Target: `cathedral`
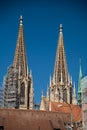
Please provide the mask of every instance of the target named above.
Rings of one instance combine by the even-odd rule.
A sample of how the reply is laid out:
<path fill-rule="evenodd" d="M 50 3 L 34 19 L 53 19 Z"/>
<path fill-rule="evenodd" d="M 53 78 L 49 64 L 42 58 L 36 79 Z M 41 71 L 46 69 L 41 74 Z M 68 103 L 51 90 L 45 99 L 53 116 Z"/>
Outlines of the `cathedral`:
<path fill-rule="evenodd" d="M 49 85 L 47 89 L 47 93 L 45 97 L 43 92 L 42 90 L 41 102 L 40 100 L 40 105 L 34 104 L 34 95 L 33 80 L 32 71 L 28 69 L 28 65 L 27 60 L 25 43 L 24 36 L 23 18 L 20 15 L 20 19 L 19 28 L 17 42 L 14 57 L 13 64 L 8 67 L 7 72 L 4 78 L 3 85 L 3 107 L 0 111 L 0 116 L 1 114 L 0 121 L 0 128 L 3 130 L 7 130 L 12 129 L 12 130 L 16 129 L 17 130 L 21 129 L 22 130 L 26 129 L 27 130 L 29 129 L 34 130 L 45 130 L 43 129 L 52 130 L 67 130 L 65 129 L 81 130 L 78 128 L 82 128 L 82 108 L 78 107 L 82 105 L 82 93 L 81 88 L 82 86 L 81 82 L 82 76 L 81 65 L 80 68 L 79 76 L 78 97 L 78 106 L 77 103 L 75 82 L 73 85 L 72 81 L 72 77 L 69 74 L 66 60 L 66 56 L 64 47 L 63 30 L 62 24 L 60 24 L 59 30 L 59 34 L 57 50 L 56 55 L 54 68 L 54 72 L 52 77 L 50 77 Z M 40 110 L 36 111 L 35 106 L 35 105 L 39 106 L 38 109 Z M 83 82 L 84 86 L 85 82 Z M 26 109 L 24 110 L 21 109 Z M 85 112 L 84 115 L 85 117 Z"/>
<path fill-rule="evenodd" d="M 14 58 L 13 64 L 8 68 L 6 76 L 5 75 L 3 84 L 4 92 L 4 107 L 7 108 L 11 108 L 28 109 L 34 109 L 34 93 L 33 82 L 32 73 L 31 69 L 28 73 L 28 68 L 26 52 L 24 36 L 23 19 L 21 15 L 20 17 L 20 22 L 18 35 L 16 48 Z M 63 32 L 63 28 L 61 23 L 59 29 L 59 34 L 58 45 L 56 55 L 55 63 L 53 77 L 50 77 L 50 81 L 49 86 L 47 89 L 47 94 L 45 97 L 43 93 L 42 94 L 40 105 L 40 110 L 49 110 L 49 102 L 66 103 L 66 102 L 69 104 L 77 104 L 76 96 L 76 92 L 75 83 L 73 86 L 72 81 L 72 77 L 69 75 L 66 61 L 66 57 L 64 47 Z"/>
<path fill-rule="evenodd" d="M 40 106 L 40 110 L 45 110 L 49 109 L 48 102 L 55 102 L 62 103 L 64 102 L 70 104 L 77 104 L 76 93 L 75 83 L 73 86 L 72 81 L 72 77 L 69 76 L 71 75 L 69 75 L 66 61 L 66 57 L 64 47 L 63 32 L 62 33 L 63 29 L 62 24 L 60 24 L 59 33 L 58 45 L 57 49 L 55 62 L 54 71 L 53 77 L 50 77 L 50 81 L 49 86 L 47 89 L 47 93 L 46 98 L 43 94 L 43 91 L 42 94 Z"/>
<path fill-rule="evenodd" d="M 14 58 L 13 65 L 12 65 L 8 68 L 6 76 L 5 76 L 3 85 L 4 89 L 4 107 L 7 108 L 11 108 L 28 109 L 33 109 L 34 105 L 34 93 L 33 86 L 32 71 L 28 72 L 28 67 L 26 53 L 25 43 L 24 36 L 23 19 L 21 15 L 20 17 L 20 22 L 18 35 L 16 48 Z"/>

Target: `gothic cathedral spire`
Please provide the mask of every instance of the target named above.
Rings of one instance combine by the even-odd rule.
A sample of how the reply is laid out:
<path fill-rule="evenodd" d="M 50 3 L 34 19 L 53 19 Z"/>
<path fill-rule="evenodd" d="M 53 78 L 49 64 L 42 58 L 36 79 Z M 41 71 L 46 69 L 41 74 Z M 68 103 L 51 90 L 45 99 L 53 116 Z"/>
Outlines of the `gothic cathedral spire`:
<path fill-rule="evenodd" d="M 67 68 L 66 59 L 64 47 L 63 35 L 62 30 L 63 28 L 61 23 L 60 25 L 60 30 L 59 35 L 58 46 L 57 50 L 55 63 L 54 72 L 54 82 L 57 84 L 62 82 L 65 83 L 67 82 L 68 73 Z"/>
<path fill-rule="evenodd" d="M 50 87 L 50 100 L 52 101 L 61 102 L 66 101 L 67 103 L 71 103 L 72 99 L 71 91 L 72 89 L 72 84 L 70 78 L 68 78 L 68 74 L 69 76 L 68 72 L 66 60 L 66 57 L 64 47 L 63 33 L 62 31 L 63 29 L 62 24 L 60 24 L 59 37 L 57 50 L 56 55 L 56 57 L 54 69 L 53 79 L 51 84 Z"/>
<path fill-rule="evenodd" d="M 20 18 L 20 22 L 18 36 L 16 48 L 15 53 L 13 66 L 15 66 L 13 67 L 19 70 L 21 76 L 22 75 L 27 76 L 27 62 L 26 58 L 27 60 L 26 55 L 25 43 L 24 38 L 24 32 L 23 23 L 23 19 L 21 15 Z"/>
<path fill-rule="evenodd" d="M 14 59 L 13 65 L 10 67 L 9 67 L 6 77 L 4 81 L 4 106 L 7 107 L 11 107 L 23 109 L 33 109 L 34 107 L 34 96 L 33 83 L 32 74 L 28 72 L 28 66 L 27 62 L 26 53 L 24 37 L 23 20 L 22 16 L 20 16 L 20 22 L 18 35 L 16 49 Z M 9 94 L 9 98 L 8 96 Z"/>
<path fill-rule="evenodd" d="M 62 31 L 63 29 L 62 24 L 60 24 L 59 37 L 57 50 L 56 55 L 54 70 L 53 77 L 50 77 L 49 89 L 48 88 L 47 93 L 48 96 L 46 98 L 44 98 L 45 99 L 43 103 L 43 98 L 41 99 L 40 109 L 43 110 L 48 110 L 48 109 L 51 110 L 51 102 L 61 102 L 59 103 L 65 102 L 69 104 L 73 103 L 72 102 L 72 79 L 69 74 L 68 71 L 67 67 L 66 58 L 64 47 L 63 33 Z M 49 90 L 49 96 L 48 94 L 48 90 Z M 48 103 L 49 100 L 49 105 L 47 105 Z M 75 97 L 76 99 L 76 96 L 74 93 Z M 42 103 L 44 104 L 42 107 Z M 50 109 L 49 108 L 50 105 Z"/>

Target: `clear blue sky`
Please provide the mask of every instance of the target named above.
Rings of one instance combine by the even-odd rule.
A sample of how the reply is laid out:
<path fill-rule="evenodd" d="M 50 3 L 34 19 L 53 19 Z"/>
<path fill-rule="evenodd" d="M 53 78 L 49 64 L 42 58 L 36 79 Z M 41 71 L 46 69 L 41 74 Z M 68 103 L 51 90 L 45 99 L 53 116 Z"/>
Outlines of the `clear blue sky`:
<path fill-rule="evenodd" d="M 3 79 L 7 71 L 7 69 L 13 62 L 16 45 L 17 38 L 19 25 L 19 18 L 22 13 L 22 17 L 23 15 L 24 31 L 25 41 L 26 45 L 27 57 L 29 69 L 32 69 L 34 84 L 35 102 L 39 102 L 40 100 L 41 93 L 42 89 L 46 92 L 47 84 L 49 84 L 49 79 L 50 75 L 54 75 L 53 74 L 55 59 L 59 30 L 58 31 L 59 25 L 61 22 L 63 25 L 63 29 L 64 43 L 65 49 L 68 68 L 68 70 L 71 76 L 72 76 L 73 82 L 76 82 L 76 88 L 78 83 L 79 65 L 79 60 L 81 57 L 82 61 L 82 67 L 83 75 L 87 75 L 87 4 L 86 0 L 29 0 L 28 2 L 25 0 L 3 0 L 1 1 L 0 2 L 0 86 L 2 86 Z"/>

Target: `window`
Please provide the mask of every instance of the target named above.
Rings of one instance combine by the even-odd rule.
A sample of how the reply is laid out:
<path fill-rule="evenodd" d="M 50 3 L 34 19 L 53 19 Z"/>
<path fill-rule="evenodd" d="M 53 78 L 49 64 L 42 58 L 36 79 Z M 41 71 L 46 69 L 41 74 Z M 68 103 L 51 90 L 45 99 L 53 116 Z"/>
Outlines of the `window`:
<path fill-rule="evenodd" d="M 0 130 L 4 130 L 4 126 L 0 126 Z"/>
<path fill-rule="evenodd" d="M 24 104 L 25 96 L 25 84 L 23 83 L 21 84 L 20 97 L 20 104 Z"/>

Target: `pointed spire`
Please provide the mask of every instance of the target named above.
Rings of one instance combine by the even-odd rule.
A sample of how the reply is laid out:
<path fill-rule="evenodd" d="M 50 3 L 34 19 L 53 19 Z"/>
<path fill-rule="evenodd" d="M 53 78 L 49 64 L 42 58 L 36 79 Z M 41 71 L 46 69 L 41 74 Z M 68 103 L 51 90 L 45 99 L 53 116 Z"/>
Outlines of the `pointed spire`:
<path fill-rule="evenodd" d="M 49 88 L 47 84 L 47 92 L 46 97 L 49 101 Z"/>
<path fill-rule="evenodd" d="M 30 106 L 29 104 L 29 109 L 33 110 L 34 106 L 34 92 L 33 83 L 32 81 L 30 88 L 29 100 Z"/>
<path fill-rule="evenodd" d="M 13 66 L 17 69 L 19 70 L 19 65 L 20 67 L 20 71 L 21 75 L 27 76 L 27 63 L 26 52 L 24 38 L 24 34 L 23 23 L 23 19 L 21 15 L 20 18 L 20 22 L 18 35 L 16 48 L 14 57 L 14 61 Z"/>
<path fill-rule="evenodd" d="M 53 83 L 55 86 L 55 79 L 53 75 Z"/>
<path fill-rule="evenodd" d="M 71 82 L 72 85 L 72 75 L 70 80 Z"/>
<path fill-rule="evenodd" d="M 75 81 L 74 83 L 73 94 L 74 97 L 76 97 L 76 92 Z"/>
<path fill-rule="evenodd" d="M 50 76 L 50 87 L 52 83 L 51 75 Z"/>
<path fill-rule="evenodd" d="M 59 33 L 59 37 L 57 50 L 56 55 L 56 57 L 54 69 L 54 76 L 53 74 L 55 81 L 55 83 L 57 84 L 62 81 L 60 80 L 63 79 L 63 82 L 66 83 L 67 82 L 68 72 L 67 68 L 66 59 L 64 47 L 63 35 L 62 30 L 63 28 L 61 23 L 60 25 L 60 26 L 59 30 L 60 28 Z M 62 76 L 61 74 L 62 71 Z"/>
<path fill-rule="evenodd" d="M 33 84 L 32 82 L 30 89 L 30 94 L 33 95 L 31 94 L 35 95 L 34 94 L 33 90 L 34 92 Z"/>
<path fill-rule="evenodd" d="M 82 101 L 82 96 L 81 83 L 82 75 L 81 62 L 81 58 L 80 60 L 80 66 L 79 75 L 78 88 L 78 103 L 81 107 Z"/>
<path fill-rule="evenodd" d="M 81 58 L 80 61 L 80 67 L 79 74 L 79 78 L 78 89 L 78 93 L 81 92 L 81 83 L 82 75 L 81 62 Z"/>
<path fill-rule="evenodd" d="M 79 78 L 80 80 L 82 78 L 82 74 L 81 63 L 81 58 L 80 60 L 80 67 Z"/>
<path fill-rule="evenodd" d="M 30 70 L 30 76 L 32 79 L 32 70 Z"/>
<path fill-rule="evenodd" d="M 46 110 L 46 106 L 44 105 L 46 105 L 44 100 L 45 96 L 44 98 L 44 93 L 42 89 L 42 93 L 40 106 L 40 110 Z"/>
<path fill-rule="evenodd" d="M 68 83 L 70 83 L 70 74 L 68 72 Z"/>
<path fill-rule="evenodd" d="M 74 81 L 73 93 L 72 104 L 76 105 L 77 103 L 76 94 L 76 90 L 75 83 Z"/>

